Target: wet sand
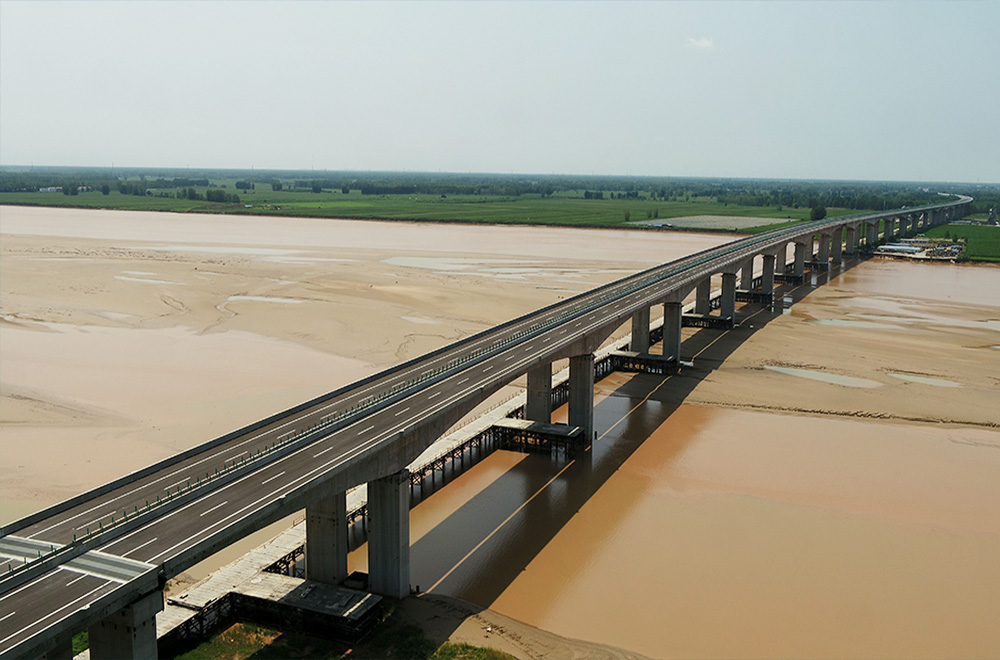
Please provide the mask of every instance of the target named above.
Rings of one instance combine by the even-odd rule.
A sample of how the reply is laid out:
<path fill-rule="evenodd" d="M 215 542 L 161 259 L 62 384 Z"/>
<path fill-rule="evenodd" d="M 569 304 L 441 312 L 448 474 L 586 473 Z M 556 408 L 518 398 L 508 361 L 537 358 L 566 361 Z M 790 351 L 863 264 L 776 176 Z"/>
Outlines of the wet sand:
<path fill-rule="evenodd" d="M 785 314 L 761 315 L 731 333 L 685 331 L 685 356 L 695 355 L 694 366 L 669 379 L 616 374 L 602 382 L 594 415 L 601 437 L 589 454 L 571 461 L 498 452 L 416 507 L 412 515 L 413 582 L 433 594 L 453 596 L 555 634 L 656 657 L 994 657 L 1000 654 L 1000 526 L 1000 331 L 1000 269 L 869 261 L 808 294 Z M 0 518 L 8 520 L 410 356 L 583 289 L 717 242 L 719 237 L 642 233 L 316 221 L 266 220 L 76 211 L 1 207 L 0 319 Z M 823 375 L 873 383 L 866 387 L 838 384 Z M 351 567 L 364 568 L 364 552 L 354 552 Z"/>

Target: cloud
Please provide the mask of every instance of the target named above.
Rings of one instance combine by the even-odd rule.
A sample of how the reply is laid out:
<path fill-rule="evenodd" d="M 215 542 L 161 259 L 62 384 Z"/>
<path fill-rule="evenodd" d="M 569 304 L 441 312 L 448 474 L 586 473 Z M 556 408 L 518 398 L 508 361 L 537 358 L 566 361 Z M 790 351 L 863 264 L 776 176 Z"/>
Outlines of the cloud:
<path fill-rule="evenodd" d="M 686 47 L 691 49 L 705 52 L 714 50 L 715 47 L 713 38 L 700 38 L 698 39 L 690 37 L 686 39 Z"/>

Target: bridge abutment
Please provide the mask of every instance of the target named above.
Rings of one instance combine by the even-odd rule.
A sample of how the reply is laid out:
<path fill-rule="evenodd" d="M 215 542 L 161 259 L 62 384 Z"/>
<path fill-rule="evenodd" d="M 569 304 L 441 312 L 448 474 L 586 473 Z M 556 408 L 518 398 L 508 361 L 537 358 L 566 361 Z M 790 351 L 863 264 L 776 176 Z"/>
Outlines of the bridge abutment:
<path fill-rule="evenodd" d="M 629 351 L 640 353 L 648 353 L 650 345 L 650 307 L 643 307 L 635 312 L 632 317 L 631 330 L 631 337 L 629 347 Z"/>
<path fill-rule="evenodd" d="M 307 506 L 306 511 L 306 579 L 336 585 L 348 577 L 348 531 L 346 497 L 346 492 L 339 492 Z"/>
<path fill-rule="evenodd" d="M 527 388 L 525 414 L 526 419 L 537 422 L 546 423 L 551 423 L 552 401 L 552 362 L 547 362 L 532 369 L 527 372 Z"/>
<path fill-rule="evenodd" d="M 587 443 L 591 441 L 594 433 L 593 412 L 593 396 L 595 377 L 595 359 L 592 353 L 582 355 L 572 356 L 569 361 L 569 399 L 568 422 L 570 426 L 582 427 Z"/>
<path fill-rule="evenodd" d="M 159 591 L 154 591 L 90 627 L 89 634 L 90 657 L 94 660 L 154 660 L 158 657 L 155 615 L 164 609 L 163 594 Z"/>
<path fill-rule="evenodd" d="M 409 470 L 405 470 L 368 482 L 369 537 L 368 542 L 369 576 L 369 587 L 373 593 L 394 598 L 405 598 L 410 592 L 409 485 Z"/>

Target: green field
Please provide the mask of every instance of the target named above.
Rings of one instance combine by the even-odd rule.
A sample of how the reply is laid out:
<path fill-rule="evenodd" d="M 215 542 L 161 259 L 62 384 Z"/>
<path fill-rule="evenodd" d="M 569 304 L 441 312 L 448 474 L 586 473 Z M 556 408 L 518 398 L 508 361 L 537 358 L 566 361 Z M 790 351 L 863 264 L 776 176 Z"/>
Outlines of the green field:
<path fill-rule="evenodd" d="M 758 231 L 808 219 L 810 210 L 806 208 L 743 206 L 719 203 L 710 197 L 694 197 L 689 201 L 670 201 L 650 199 L 585 199 L 583 191 L 565 191 L 545 196 L 536 194 L 513 196 L 445 195 L 414 194 L 410 195 L 363 195 L 357 189 L 345 194 L 338 190 L 315 193 L 285 190 L 274 191 L 269 184 L 257 183 L 253 191 L 235 190 L 235 180 L 212 182 L 219 188 L 239 194 L 240 204 L 227 204 L 177 198 L 178 189 L 158 189 L 150 196 L 134 196 L 113 191 L 107 196 L 96 190 L 70 196 L 59 193 L 0 193 L 0 203 L 7 204 L 166 211 L 290 216 L 549 225 L 585 227 L 642 228 L 628 222 L 654 220 L 667 222 L 675 218 L 706 215 L 762 218 L 760 227 L 739 229 L 744 232 Z M 686 226 L 687 229 L 733 231 L 739 223 L 723 228 L 715 221 L 704 226 Z M 853 214 L 862 211 L 829 208 L 829 217 Z M 208 188 L 195 189 L 203 196 Z"/>
<path fill-rule="evenodd" d="M 1000 262 L 1000 226 L 947 224 L 931 228 L 924 234 L 929 238 L 938 238 L 964 239 L 966 243 L 966 255 L 970 261 L 981 261 Z"/>

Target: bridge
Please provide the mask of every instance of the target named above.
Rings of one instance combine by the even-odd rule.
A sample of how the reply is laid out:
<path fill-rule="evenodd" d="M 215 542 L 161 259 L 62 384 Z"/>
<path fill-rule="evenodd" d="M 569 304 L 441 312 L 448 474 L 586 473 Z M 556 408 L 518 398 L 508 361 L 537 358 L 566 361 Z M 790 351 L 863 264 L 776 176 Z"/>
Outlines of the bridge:
<path fill-rule="evenodd" d="M 569 359 L 568 426 L 588 440 L 593 437 L 594 353 L 616 328 L 631 320 L 631 343 L 624 357 L 631 364 L 678 365 L 681 360 L 681 328 L 685 325 L 725 328 L 733 325 L 738 300 L 770 303 L 777 280 L 802 281 L 806 268 L 825 269 L 848 255 L 968 214 L 971 198 L 961 197 L 941 204 L 797 224 L 728 243 L 638 273 L 533 312 L 254 423 L 0 528 L 0 658 L 69 657 L 72 635 L 88 629 L 92 659 L 156 658 L 155 615 L 163 608 L 161 592 L 167 580 L 246 535 L 301 510 L 306 510 L 307 578 L 336 585 L 347 577 L 347 490 L 367 483 L 369 526 L 369 586 L 374 593 L 397 598 L 409 595 L 409 477 L 405 467 L 448 429 L 494 393 L 521 376 L 527 375 L 527 421 L 551 424 L 553 362 Z M 663 305 L 663 356 L 650 357 L 650 310 Z M 682 302 L 694 291 L 694 315 L 682 314 Z M 721 296 L 712 298 L 712 277 L 721 275 Z"/>

